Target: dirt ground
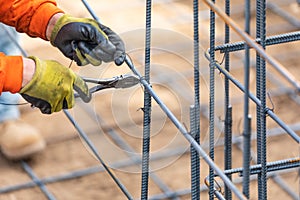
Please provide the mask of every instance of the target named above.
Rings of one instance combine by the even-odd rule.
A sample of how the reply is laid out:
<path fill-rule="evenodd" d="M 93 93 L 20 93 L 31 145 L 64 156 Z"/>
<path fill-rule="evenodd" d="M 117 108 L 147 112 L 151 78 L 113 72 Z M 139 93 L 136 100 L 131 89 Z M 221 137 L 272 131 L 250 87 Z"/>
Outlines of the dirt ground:
<path fill-rule="evenodd" d="M 133 197 L 139 199 L 141 191 L 141 168 L 136 162 L 141 158 L 143 123 L 143 88 L 138 85 L 129 89 L 119 90 L 105 90 L 95 94 L 91 103 L 87 104 L 77 101 L 74 109 L 70 110 L 72 116 L 94 144 L 101 157 Z M 124 195 L 83 143 L 74 127 L 63 112 L 50 115 L 43 115 L 37 110 L 27 106 L 20 106 L 23 119 L 39 129 L 47 141 L 47 149 L 26 162 L 38 178 L 43 179 L 66 176 L 71 173 L 74 177 L 77 172 L 86 170 L 87 174 L 74 178 L 47 183 L 46 188 L 57 200 L 102 199 L 127 199 Z M 189 108 L 193 101 L 193 28 L 192 1 L 172 0 L 159 0 L 153 2 L 151 68 L 153 88 L 180 121 L 189 127 Z M 153 101 L 151 131 L 151 170 L 153 175 L 149 182 L 149 196 L 156 200 L 163 192 L 160 186 L 165 186 L 167 190 L 181 193 L 180 199 L 190 199 L 189 191 L 190 185 L 190 163 L 189 146 L 185 139 L 177 130 L 162 112 L 157 104 Z M 102 1 L 90 0 L 90 4 L 102 22 L 121 35 L 126 44 L 126 48 L 136 67 L 143 73 L 144 58 L 145 1 L 131 0 L 130 3 L 119 0 Z M 274 69 L 268 66 L 271 77 L 268 81 L 268 91 L 272 97 L 268 101 L 268 107 L 274 106 L 274 111 L 286 124 L 299 125 L 300 105 L 286 93 L 278 94 L 283 89 L 295 90 Z M 206 5 L 200 3 L 200 36 L 201 52 L 200 56 L 201 86 L 201 143 L 207 152 L 208 134 L 208 94 L 209 84 L 208 63 L 204 56 L 204 52 L 209 46 L 209 12 Z M 267 138 L 268 162 L 290 158 L 299 157 L 299 145 L 284 133 Z M 223 170 L 224 146 L 218 145 L 223 137 L 223 127 L 224 77 L 216 72 L 216 137 L 215 162 Z M 299 41 L 267 48 L 268 52 L 284 65 L 300 81 L 298 55 Z M 31 182 L 30 178 L 19 162 L 11 162 L 0 156 L 0 188 Z M 70 61 L 63 57 L 61 53 L 47 42 L 22 35 L 22 45 L 29 55 L 35 55 L 43 59 L 55 59 L 69 67 Z M 299 175 L 295 170 L 268 178 L 268 199 L 292 199 L 276 183 L 279 177 L 295 194 L 299 194 Z M 108 78 L 131 72 L 127 66 L 116 67 L 112 64 L 104 64 L 100 67 L 87 66 L 79 69 L 73 62 L 72 69 L 82 75 L 97 78 Z M 233 131 L 236 138 L 242 135 L 243 113 L 243 94 L 231 84 L 231 98 L 233 106 Z M 40 189 L 36 186 L 12 191 L 0 194 L 0 200 L 18 200 L 47 199 Z M 294 26 L 268 10 L 268 36 L 298 30 Z M 80 0 L 70 1 L 58 0 L 58 5 L 68 13 L 81 18 L 90 16 Z M 232 74 L 243 84 L 242 52 L 232 54 Z M 300 15 L 300 8 L 293 0 L 285 1 L 273 0 L 295 17 Z M 233 17 L 243 28 L 242 12 L 243 6 L 240 1 L 232 1 L 233 8 Z M 242 167 L 242 153 L 237 142 L 233 147 L 233 168 Z M 217 44 L 223 44 L 223 23 L 217 18 Z M 204 179 L 209 173 L 208 166 L 201 159 L 201 184 L 204 185 Z M 257 199 L 257 183 L 254 179 L 251 183 L 251 199 Z M 251 91 L 255 93 L 255 70 L 251 68 Z M 253 118 L 252 127 L 255 132 L 255 105 L 250 103 L 250 112 Z M 269 131 L 278 127 L 269 117 L 267 123 Z M 201 199 L 209 199 L 206 189 L 201 194 Z M 233 32 L 231 40 L 236 41 L 241 40 Z M 256 152 L 256 141 L 252 142 L 252 151 Z M 216 53 L 217 60 L 222 60 L 223 55 Z M 256 153 L 252 155 L 252 165 L 255 160 Z M 255 59 L 255 54 L 250 58 Z M 236 185 L 241 189 L 241 184 Z"/>

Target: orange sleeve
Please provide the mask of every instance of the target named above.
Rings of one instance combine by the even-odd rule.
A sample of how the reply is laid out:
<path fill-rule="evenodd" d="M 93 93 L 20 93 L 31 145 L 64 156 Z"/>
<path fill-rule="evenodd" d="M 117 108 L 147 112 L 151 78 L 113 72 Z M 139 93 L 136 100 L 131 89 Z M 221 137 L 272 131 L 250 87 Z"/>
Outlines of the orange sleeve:
<path fill-rule="evenodd" d="M 13 26 L 17 29 L 18 32 L 24 32 L 33 37 L 39 37 L 46 40 L 46 29 L 49 21 L 54 14 L 58 13 L 63 11 L 56 6 L 56 0 L 17 0 L 19 1 L 13 0 L 0 0 L 0 21 L 8 25 Z"/>
<path fill-rule="evenodd" d="M 22 85 L 23 71 L 23 61 L 21 56 L 6 56 L 2 53 L 0 53 L 0 94 L 5 91 L 9 91 L 12 93 L 16 93 L 20 91 Z"/>

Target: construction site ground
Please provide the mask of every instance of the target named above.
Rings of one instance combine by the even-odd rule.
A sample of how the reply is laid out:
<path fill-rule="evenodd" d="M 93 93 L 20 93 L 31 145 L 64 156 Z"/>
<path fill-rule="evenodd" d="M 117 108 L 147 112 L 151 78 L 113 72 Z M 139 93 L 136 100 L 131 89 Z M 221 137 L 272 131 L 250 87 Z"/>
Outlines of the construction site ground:
<path fill-rule="evenodd" d="M 141 157 L 143 125 L 143 89 L 140 85 L 129 89 L 119 90 L 112 89 L 101 91 L 94 95 L 91 103 L 86 104 L 77 99 L 75 108 L 69 112 L 93 142 L 102 158 L 136 200 L 141 196 L 141 167 L 130 156 Z M 39 129 L 47 142 L 46 150 L 26 161 L 39 179 L 64 175 L 76 171 L 95 167 L 100 171 L 79 177 L 46 184 L 47 190 L 59 200 L 127 199 L 109 175 L 102 169 L 101 165 L 84 145 L 77 132 L 63 112 L 43 116 L 38 109 L 32 109 L 30 105 L 20 106 L 23 120 Z M 152 25 L 151 77 L 153 88 L 180 121 L 189 127 L 189 108 L 193 101 L 193 2 L 189 0 L 153 0 Z M 172 191 L 189 190 L 191 181 L 189 145 L 183 136 L 162 112 L 156 103 L 152 100 L 151 151 L 152 155 L 151 170 Z M 121 35 L 126 45 L 126 49 L 136 66 L 143 74 L 145 38 L 145 1 L 138 0 L 124 1 L 118 0 L 102 1 L 90 0 L 90 4 L 102 22 Z M 208 153 L 207 145 L 209 140 L 208 114 L 209 86 L 209 64 L 203 54 L 209 47 L 209 11 L 207 6 L 200 2 L 200 32 L 201 110 L 201 142 Z M 300 105 L 285 92 L 279 91 L 293 91 L 293 88 L 281 75 L 268 65 L 272 80 L 267 79 L 268 89 L 271 98 L 266 100 L 268 105 L 288 125 L 300 123 Z M 282 134 L 267 138 L 267 162 L 299 157 L 299 146 L 290 136 L 281 130 Z M 224 76 L 216 72 L 216 135 L 215 162 L 223 170 L 224 160 L 224 146 L 220 144 L 223 137 L 224 103 Z M 267 51 L 282 64 L 300 81 L 299 55 L 300 41 L 268 47 Z M 48 42 L 21 34 L 21 44 L 29 55 L 34 55 L 44 59 L 56 59 L 68 67 L 71 62 Z M 9 161 L 0 155 L 0 189 L 32 181 L 19 162 Z M 111 63 L 104 63 L 101 67 L 87 66 L 81 68 L 72 63 L 73 70 L 85 76 L 97 78 L 109 78 L 131 72 L 125 64 L 118 68 Z M 241 137 L 243 128 L 243 95 L 232 83 L 230 89 L 233 111 L 233 129 L 234 137 Z M 267 36 L 300 30 L 268 9 L 267 14 Z M 0 194 L 0 200 L 18 200 L 47 199 L 39 187 L 35 186 Z M 58 0 L 58 5 L 68 13 L 78 17 L 91 17 L 80 0 L 70 1 Z M 231 59 L 232 74 L 243 84 L 243 51 L 232 54 Z M 287 173 L 280 174 L 281 178 L 292 191 L 299 195 L 299 175 L 295 169 Z M 268 199 L 291 199 L 270 176 L 268 182 Z M 271 0 L 289 13 L 299 19 L 300 8 L 294 0 L 285 1 Z M 232 3 L 232 18 L 244 29 L 243 13 L 243 2 L 235 0 Z M 243 154 L 238 141 L 233 147 L 233 168 L 243 167 Z M 224 23 L 217 17 L 216 45 L 224 44 Z M 252 64 L 250 82 L 251 92 L 255 93 L 255 52 L 251 51 Z M 164 193 L 151 178 L 149 184 L 149 197 Z M 113 140 L 112 131 L 116 132 L 131 148 L 130 152 Z M 207 165 L 201 158 L 201 185 L 204 185 L 204 179 L 210 173 Z M 252 131 L 255 132 L 256 124 L 255 103 L 250 103 L 250 113 L 252 117 Z M 253 180 L 250 187 L 251 199 L 257 199 L 257 181 Z M 255 12 L 252 11 L 251 35 L 255 37 Z M 267 125 L 268 131 L 279 126 L 267 117 Z M 201 193 L 201 199 L 208 199 L 208 191 L 204 189 Z M 232 31 L 231 41 L 242 40 Z M 224 55 L 217 52 L 216 59 L 221 62 Z M 256 140 L 252 140 L 252 150 L 256 153 Z M 183 199 L 190 199 L 190 194 L 179 197 Z M 222 185 L 220 178 L 215 181 Z M 250 161 L 255 165 L 255 157 Z M 237 184 L 237 188 L 242 188 L 242 184 Z"/>

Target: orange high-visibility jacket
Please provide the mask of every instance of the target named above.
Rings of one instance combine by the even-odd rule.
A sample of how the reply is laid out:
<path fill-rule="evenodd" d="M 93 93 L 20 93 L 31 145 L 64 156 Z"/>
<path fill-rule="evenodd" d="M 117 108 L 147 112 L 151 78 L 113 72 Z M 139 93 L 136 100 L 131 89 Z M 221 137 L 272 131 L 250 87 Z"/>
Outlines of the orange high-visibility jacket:
<path fill-rule="evenodd" d="M 63 11 L 56 7 L 56 3 L 55 0 L 17 0 L 19 1 L 11 0 L 0 0 L 0 21 L 8 25 L 13 26 L 17 29 L 18 32 L 22 32 L 26 33 L 30 36 L 35 37 L 39 37 L 47 41 L 46 34 L 46 29 L 49 21 L 54 14 L 58 13 Z M 23 64 L 21 56 L 7 56 L 0 52 L 0 95 L 2 91 L 9 91 L 13 93 L 16 93 L 20 91 L 22 85 L 23 69 Z"/>

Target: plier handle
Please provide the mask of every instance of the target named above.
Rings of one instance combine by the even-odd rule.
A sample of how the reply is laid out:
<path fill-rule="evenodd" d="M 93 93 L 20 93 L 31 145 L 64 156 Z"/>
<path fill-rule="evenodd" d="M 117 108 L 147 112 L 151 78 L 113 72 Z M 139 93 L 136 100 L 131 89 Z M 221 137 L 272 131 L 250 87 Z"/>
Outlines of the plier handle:
<path fill-rule="evenodd" d="M 121 75 L 111 78 L 103 79 L 99 79 L 84 77 L 82 77 L 83 80 L 88 83 L 92 83 L 97 84 L 96 86 L 92 87 L 89 89 L 91 94 L 101 90 L 110 88 L 121 89 L 132 87 L 140 82 L 140 80 L 137 76 L 133 75 Z M 79 97 L 79 94 L 75 94 L 75 98 Z"/>

